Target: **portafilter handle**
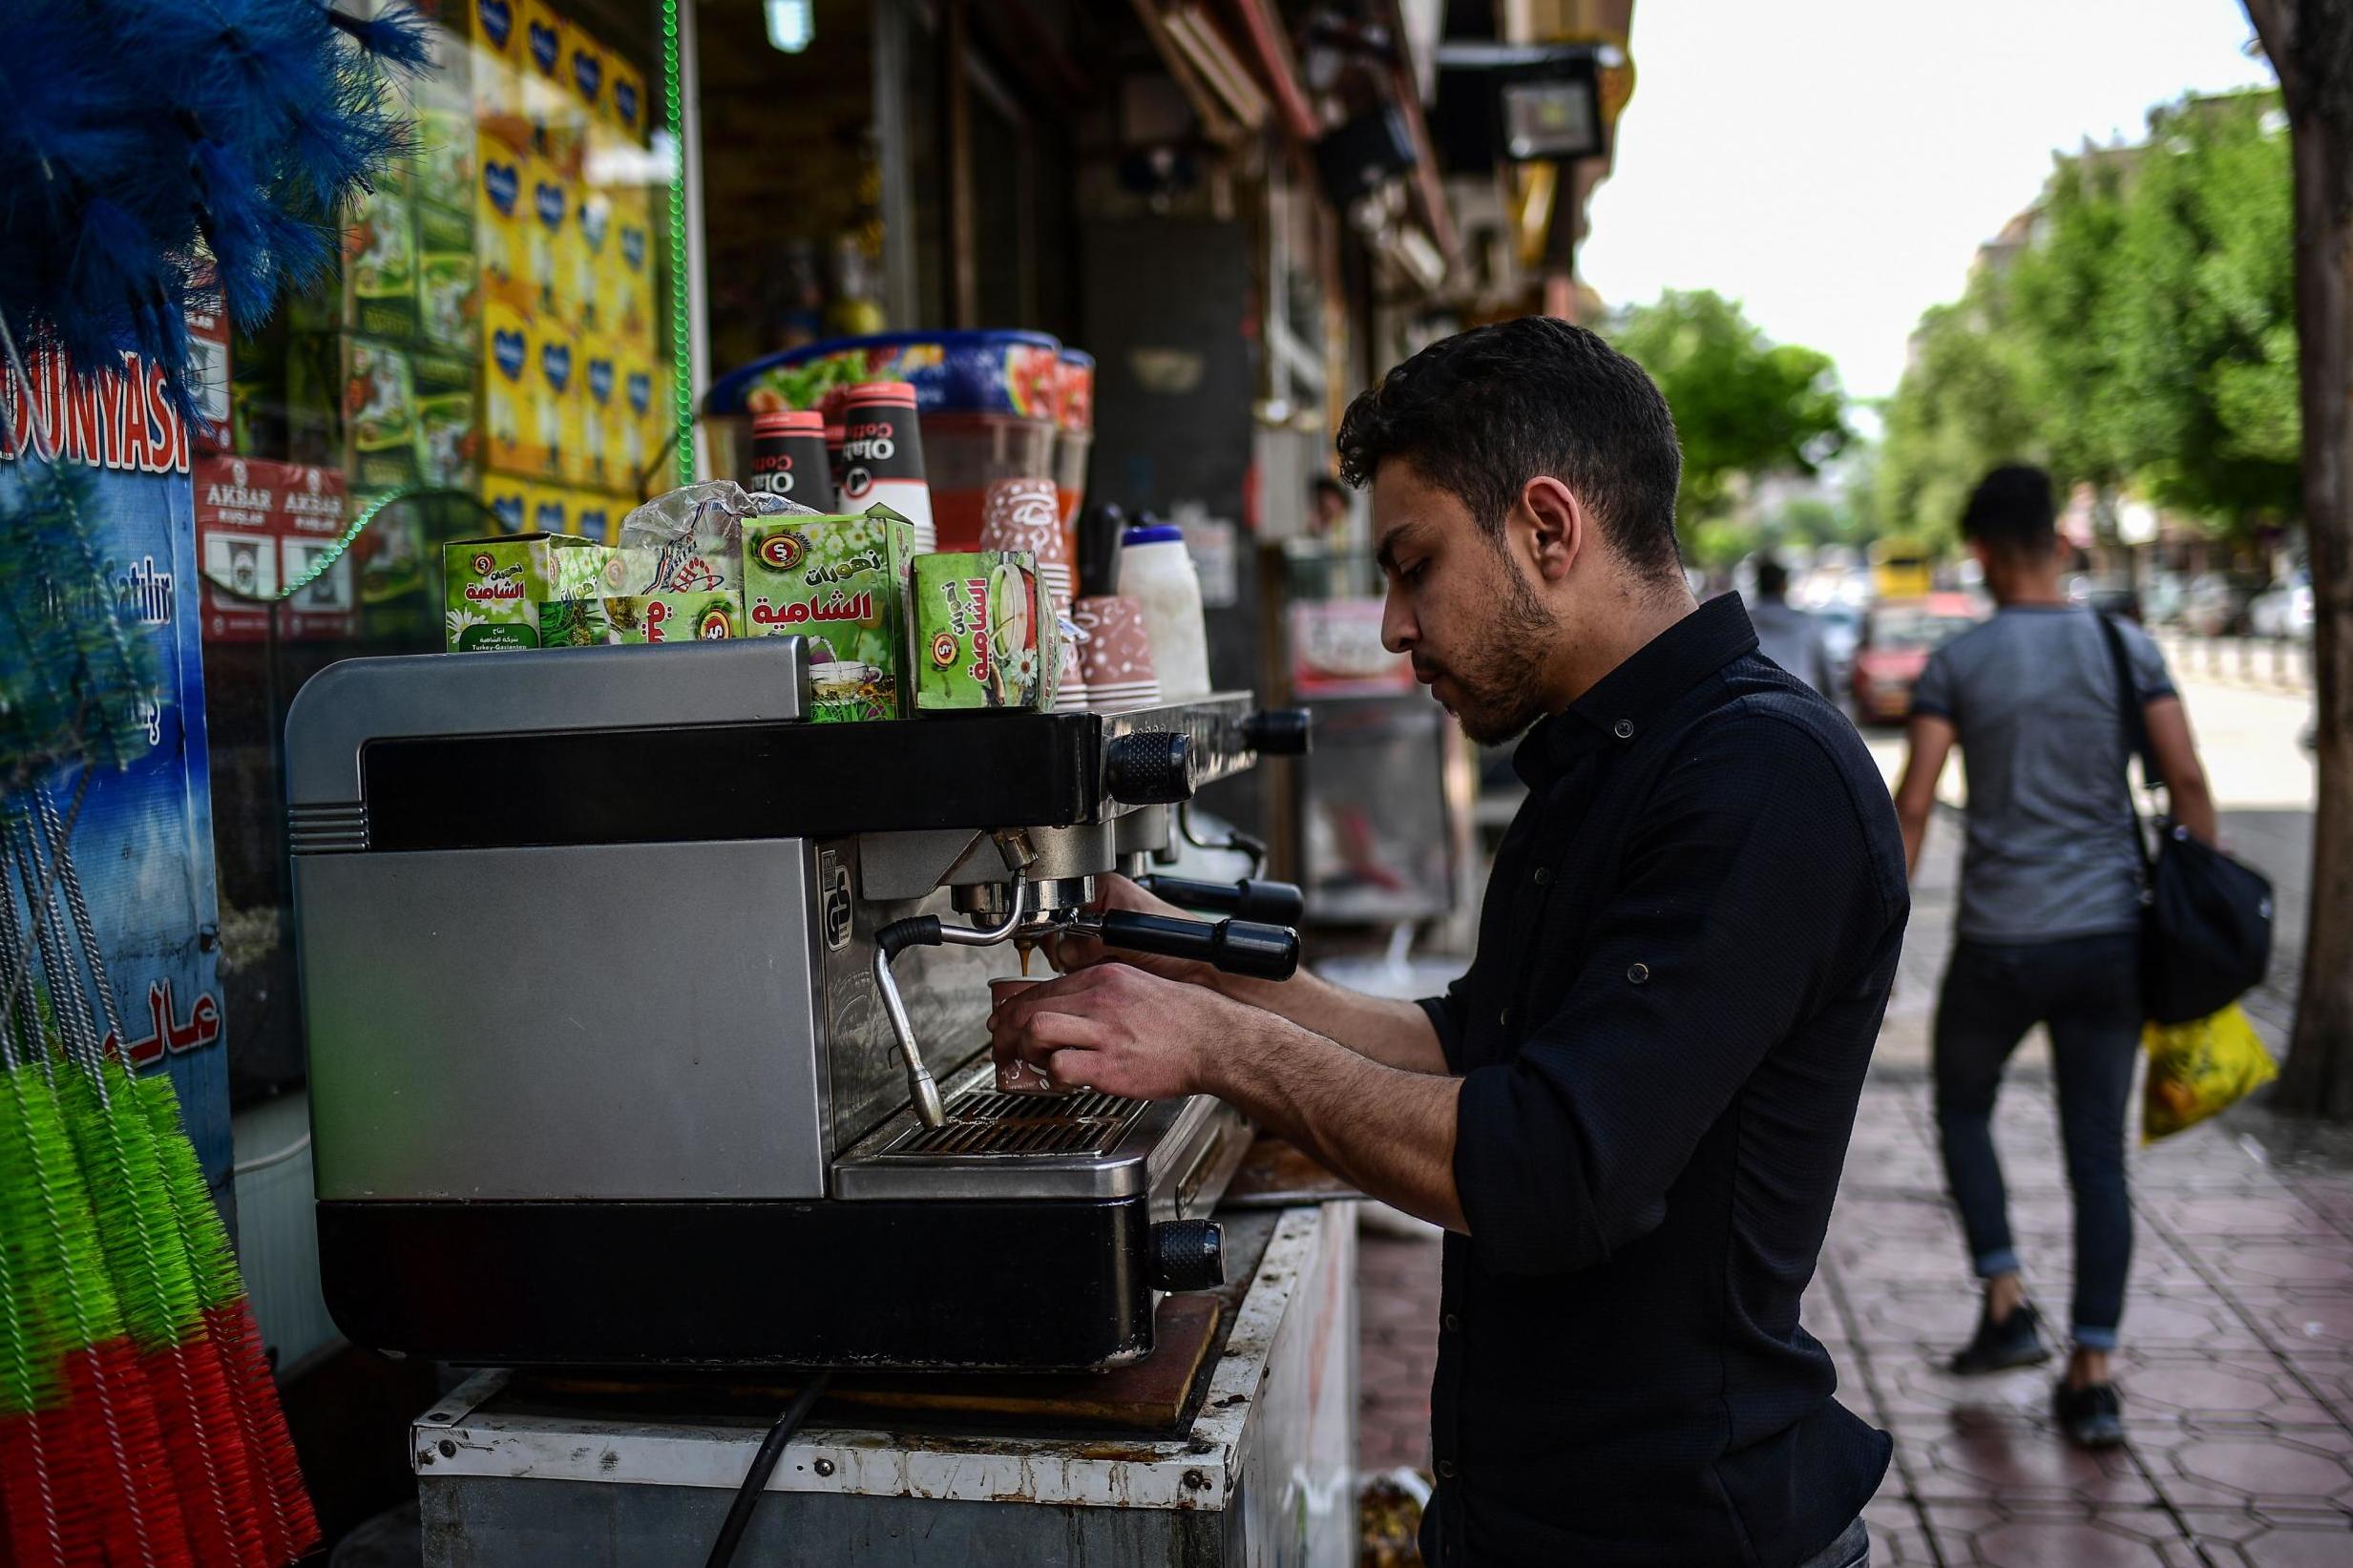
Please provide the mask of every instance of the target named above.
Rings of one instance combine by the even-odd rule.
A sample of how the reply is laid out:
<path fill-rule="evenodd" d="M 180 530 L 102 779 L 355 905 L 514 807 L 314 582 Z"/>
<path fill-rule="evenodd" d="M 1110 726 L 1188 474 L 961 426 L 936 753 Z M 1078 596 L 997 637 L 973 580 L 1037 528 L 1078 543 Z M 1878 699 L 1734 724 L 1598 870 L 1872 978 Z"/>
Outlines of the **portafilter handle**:
<path fill-rule="evenodd" d="M 1231 919 L 1209 922 L 1124 910 L 1109 910 L 1098 915 L 1082 915 L 1072 923 L 1074 928 L 1093 935 L 1106 946 L 1208 964 L 1223 972 L 1251 978 L 1286 981 L 1295 973 L 1300 956 L 1296 931 L 1282 927 Z"/>
<path fill-rule="evenodd" d="M 1137 879 L 1139 886 L 1172 904 L 1203 913 L 1224 915 L 1247 921 L 1285 927 L 1296 927 L 1304 917 L 1304 894 L 1294 884 L 1249 877 L 1235 882 L 1210 882 L 1152 872 Z"/>

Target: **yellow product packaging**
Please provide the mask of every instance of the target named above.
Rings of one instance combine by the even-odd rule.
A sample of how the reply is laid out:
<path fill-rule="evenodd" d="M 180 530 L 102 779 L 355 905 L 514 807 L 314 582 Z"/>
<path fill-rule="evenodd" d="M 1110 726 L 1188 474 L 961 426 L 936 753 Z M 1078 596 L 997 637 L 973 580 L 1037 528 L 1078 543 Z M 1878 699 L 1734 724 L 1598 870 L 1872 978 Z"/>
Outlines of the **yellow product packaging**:
<path fill-rule="evenodd" d="M 471 0 L 473 106 L 477 119 L 521 114 L 521 41 L 516 0 Z"/>
<path fill-rule="evenodd" d="M 642 476 L 654 454 L 661 450 L 667 410 L 659 398 L 657 378 L 650 360 L 623 352 L 618 360 L 620 376 L 620 427 L 622 462 L 629 472 Z M 653 492 L 658 493 L 667 486 L 656 482 Z"/>
<path fill-rule="evenodd" d="M 606 115 L 609 91 L 608 65 L 611 52 L 592 33 L 576 23 L 566 22 L 561 29 L 562 75 L 574 108 L 589 124 L 602 120 Z"/>
<path fill-rule="evenodd" d="M 521 312 L 503 301 L 494 300 L 485 305 L 482 337 L 484 365 L 483 459 L 490 468 L 511 472 L 535 471 L 525 457 L 534 374 L 530 322 Z"/>
<path fill-rule="evenodd" d="M 571 336 L 564 328 L 541 324 L 529 334 L 531 365 L 525 378 L 527 402 L 522 450 L 529 471 L 556 478 L 563 472 L 563 450 L 568 429 L 577 425 L 577 398 L 573 370 L 576 350 Z"/>
<path fill-rule="evenodd" d="M 536 119 L 560 117 L 570 102 L 561 78 L 565 19 L 548 0 L 514 0 L 518 21 L 519 67 L 523 79 L 523 106 L 525 114 Z"/>
<path fill-rule="evenodd" d="M 572 532 L 608 545 L 617 543 L 620 519 L 629 509 L 628 505 L 599 491 L 583 491 L 575 492 L 571 498 Z"/>
<path fill-rule="evenodd" d="M 527 157 L 487 134 L 476 137 L 475 243 L 487 294 L 522 303 L 529 263 L 524 249 L 525 231 L 524 219 Z"/>
<path fill-rule="evenodd" d="M 603 191 L 609 201 L 608 232 L 609 262 L 599 269 L 599 330 L 629 348 L 650 354 L 655 342 L 652 283 L 655 239 L 648 193 L 642 186 L 617 186 Z"/>
<path fill-rule="evenodd" d="M 541 532 L 576 534 L 579 532 L 573 527 L 574 498 L 570 491 L 559 487 L 534 484 L 527 488 L 527 532 Z"/>
<path fill-rule="evenodd" d="M 635 475 L 626 467 L 627 441 L 620 417 L 626 408 L 620 366 L 610 343 L 600 338 L 583 334 L 578 346 L 578 376 L 580 406 L 580 444 L 588 483 L 608 489 L 634 487 Z"/>
<path fill-rule="evenodd" d="M 608 56 L 607 67 L 610 79 L 606 98 L 606 122 L 639 145 L 645 141 L 649 119 L 645 76 L 634 64 L 616 52 Z"/>
<path fill-rule="evenodd" d="M 514 475 L 494 472 L 485 474 L 479 491 L 481 498 L 496 519 L 498 529 L 503 533 L 517 533 L 527 531 L 531 508 L 530 495 L 534 488 L 529 481 Z"/>
<path fill-rule="evenodd" d="M 2236 1003 L 2207 1017 L 2181 1024 L 2146 1023 L 2142 1039 L 2150 1059 L 2144 1086 L 2143 1144 L 2186 1129 L 2222 1111 L 2278 1077 L 2277 1066 L 2241 1008 Z"/>
<path fill-rule="evenodd" d="M 574 324 L 584 333 L 604 331 L 602 271 L 613 262 L 612 200 L 604 191 L 581 188 L 574 204 L 571 226 L 571 243 L 560 262 L 572 268 L 564 292 L 570 301 Z"/>
<path fill-rule="evenodd" d="M 538 384 L 536 394 L 537 431 L 546 449 L 546 470 L 551 475 L 570 485 L 587 484 L 585 449 L 581 432 L 580 355 L 576 337 L 561 328 L 544 326 L 534 345 Z"/>
<path fill-rule="evenodd" d="M 559 261 L 569 225 L 573 190 L 561 174 L 538 158 L 530 159 L 528 174 L 530 183 L 524 215 L 525 284 L 534 319 L 569 319 L 558 303 Z"/>

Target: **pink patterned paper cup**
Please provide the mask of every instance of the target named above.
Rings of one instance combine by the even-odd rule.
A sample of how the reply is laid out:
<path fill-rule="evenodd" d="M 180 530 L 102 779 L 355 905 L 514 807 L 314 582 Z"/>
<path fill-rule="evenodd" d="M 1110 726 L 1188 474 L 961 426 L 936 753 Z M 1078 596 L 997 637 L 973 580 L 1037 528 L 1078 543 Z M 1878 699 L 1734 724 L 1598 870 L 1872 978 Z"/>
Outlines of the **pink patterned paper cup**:
<path fill-rule="evenodd" d="M 1057 489 L 1052 478 L 1018 477 L 991 481 L 986 487 L 978 545 L 981 550 L 1019 551 L 1033 554 L 1041 570 L 1049 566 L 1069 567 L 1068 545 L 1059 522 Z"/>
<path fill-rule="evenodd" d="M 1007 1047 L 992 1040 L 992 1051 L 996 1073 L 996 1088 L 1002 1093 L 1027 1095 L 1051 1095 L 1062 1093 L 1040 1068 L 1023 1059 Z M 1017 978 L 1013 979 L 993 979 L 989 982 L 993 1010 L 1030 987 L 1043 982 L 1038 979 Z"/>
<path fill-rule="evenodd" d="M 1154 670 L 1149 638 L 1140 606 L 1131 598 L 1116 596 L 1092 596 L 1080 597 L 1073 605 L 1072 617 L 1081 638 L 1081 672 L 1086 686 L 1090 709 L 1099 712 L 1117 712 L 1158 704 L 1161 691 Z"/>

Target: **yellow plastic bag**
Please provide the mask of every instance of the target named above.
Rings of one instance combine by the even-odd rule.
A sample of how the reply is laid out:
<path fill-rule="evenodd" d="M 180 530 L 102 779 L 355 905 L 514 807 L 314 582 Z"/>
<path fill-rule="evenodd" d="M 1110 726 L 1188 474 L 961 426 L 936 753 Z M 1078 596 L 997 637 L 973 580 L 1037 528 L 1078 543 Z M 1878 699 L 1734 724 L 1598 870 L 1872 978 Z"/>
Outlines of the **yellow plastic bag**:
<path fill-rule="evenodd" d="M 2143 1144 L 2155 1141 L 2217 1114 L 2278 1076 L 2276 1064 L 2240 1007 L 2235 1003 L 2204 1018 L 2178 1024 L 2145 1023 L 2142 1040 L 2151 1059 L 2144 1091 Z"/>

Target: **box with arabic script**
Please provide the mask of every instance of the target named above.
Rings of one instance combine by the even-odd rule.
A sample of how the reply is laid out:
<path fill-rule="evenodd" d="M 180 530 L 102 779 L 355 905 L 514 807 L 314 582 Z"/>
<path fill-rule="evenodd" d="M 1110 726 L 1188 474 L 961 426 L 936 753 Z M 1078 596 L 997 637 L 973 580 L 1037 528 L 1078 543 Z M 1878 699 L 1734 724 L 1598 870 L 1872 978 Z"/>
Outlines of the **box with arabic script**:
<path fill-rule="evenodd" d="M 1027 552 L 931 553 L 917 557 L 913 582 L 914 700 L 917 712 L 978 709 L 1053 710 L 1057 695 L 1061 654 L 1050 593 L 1042 592 L 1033 554 Z"/>
<path fill-rule="evenodd" d="M 879 510 L 863 515 L 746 517 L 742 524 L 746 631 L 750 637 L 800 635 L 809 639 L 812 719 L 821 722 L 901 718 L 906 704 L 906 588 L 914 554 L 914 526 L 904 517 Z"/>
<path fill-rule="evenodd" d="M 445 637 L 451 652 L 560 646 L 608 641 L 600 599 L 601 576 L 608 552 L 595 541 L 561 533 L 535 533 L 451 542 L 445 546 Z"/>

